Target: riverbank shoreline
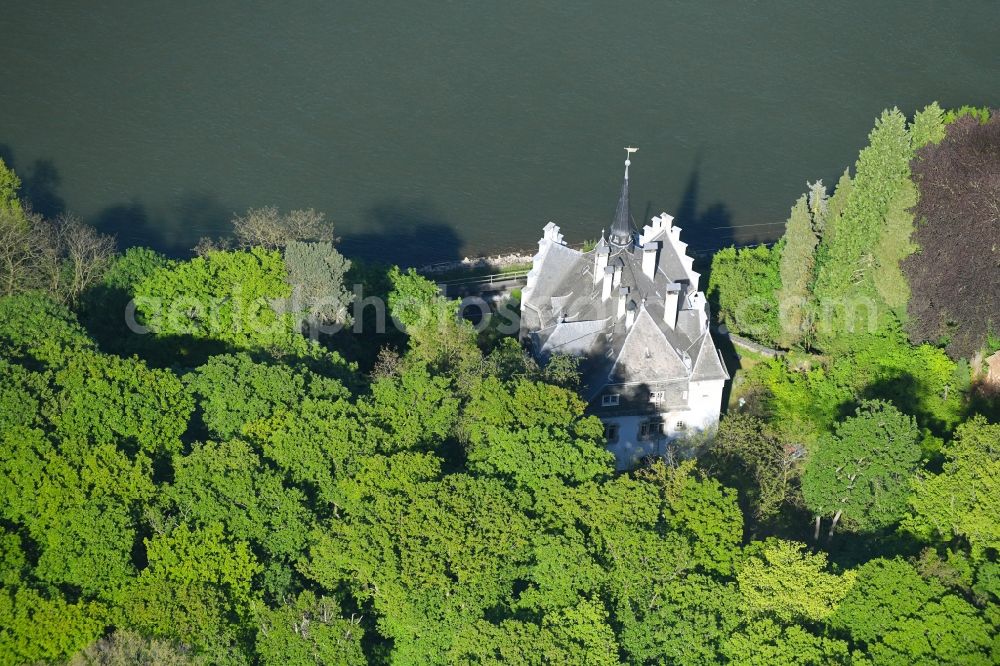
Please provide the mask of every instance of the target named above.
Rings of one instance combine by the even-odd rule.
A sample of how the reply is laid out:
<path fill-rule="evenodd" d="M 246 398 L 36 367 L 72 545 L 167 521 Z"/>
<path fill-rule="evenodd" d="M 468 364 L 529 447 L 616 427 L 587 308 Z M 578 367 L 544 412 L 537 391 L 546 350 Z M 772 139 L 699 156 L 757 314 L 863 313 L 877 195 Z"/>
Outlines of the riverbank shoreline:
<path fill-rule="evenodd" d="M 472 257 L 465 256 L 461 259 L 436 262 L 413 267 L 418 273 L 436 276 L 448 273 L 480 272 L 487 270 L 493 270 L 498 273 L 512 268 L 532 264 L 534 253 L 514 250 L 493 255 L 483 255 Z M 703 261 L 712 257 L 714 251 L 689 251 L 690 255 L 698 260 Z M 773 245 L 774 241 L 766 242 L 762 241 L 743 245 L 734 244 L 735 247 L 749 247 L 763 244 L 769 246 Z M 571 248 L 580 249 L 585 246 L 581 243 Z"/>
<path fill-rule="evenodd" d="M 505 269 L 526 264 L 531 264 L 534 255 L 520 252 L 513 252 L 489 256 L 465 257 L 459 260 L 436 262 L 414 268 L 417 272 L 426 275 L 437 275 L 454 272 L 466 272 L 479 271 L 488 269 L 500 272 Z"/>

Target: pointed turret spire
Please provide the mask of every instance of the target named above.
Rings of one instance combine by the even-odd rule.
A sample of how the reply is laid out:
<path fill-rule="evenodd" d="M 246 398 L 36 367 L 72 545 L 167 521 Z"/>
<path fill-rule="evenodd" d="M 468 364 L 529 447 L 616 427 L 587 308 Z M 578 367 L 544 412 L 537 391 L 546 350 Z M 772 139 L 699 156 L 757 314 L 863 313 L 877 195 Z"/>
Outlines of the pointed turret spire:
<path fill-rule="evenodd" d="M 609 238 L 611 244 L 624 247 L 633 242 L 633 236 L 629 200 L 629 170 L 631 154 L 639 150 L 634 147 L 626 147 L 627 156 L 625 162 L 625 174 L 615 215 Z"/>

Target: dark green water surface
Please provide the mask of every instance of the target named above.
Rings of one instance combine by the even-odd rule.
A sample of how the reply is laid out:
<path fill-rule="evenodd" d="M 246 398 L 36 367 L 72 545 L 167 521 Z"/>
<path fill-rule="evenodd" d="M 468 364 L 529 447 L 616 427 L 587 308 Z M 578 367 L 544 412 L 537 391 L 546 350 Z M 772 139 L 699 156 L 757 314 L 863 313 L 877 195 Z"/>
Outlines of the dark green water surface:
<path fill-rule="evenodd" d="M 639 222 L 662 209 L 677 215 L 693 248 L 773 238 L 808 178 L 832 182 L 855 157 L 879 111 L 897 104 L 907 115 L 929 102 L 1000 106 L 1000 4 L 997 0 L 880 2 L 561 2 L 410 2 L 4 2 L 0 18 L 0 154 L 17 169 L 36 208 L 51 215 L 65 209 L 118 234 L 121 245 L 147 244 L 180 254 L 204 235 L 223 231 L 232 213 L 252 206 L 315 207 L 334 222 L 346 252 L 410 263 L 534 245 L 548 219 L 558 222 L 571 242 L 594 237 L 613 215 L 626 143 L 640 146 L 632 169 L 633 214 Z"/>

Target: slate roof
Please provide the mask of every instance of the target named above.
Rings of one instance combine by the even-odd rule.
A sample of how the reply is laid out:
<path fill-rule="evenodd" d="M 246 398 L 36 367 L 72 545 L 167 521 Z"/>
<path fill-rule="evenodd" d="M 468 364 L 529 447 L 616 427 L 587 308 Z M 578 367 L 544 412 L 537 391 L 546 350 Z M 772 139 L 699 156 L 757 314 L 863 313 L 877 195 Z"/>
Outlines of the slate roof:
<path fill-rule="evenodd" d="M 688 375 L 688 369 L 680 352 L 669 343 L 663 332 L 646 309 L 642 309 L 632 327 L 627 333 L 608 376 L 609 383 L 654 382 L 666 378 L 679 378 Z"/>
<path fill-rule="evenodd" d="M 698 291 L 699 275 L 691 269 L 692 262 L 669 215 L 661 214 L 645 227 L 642 234 L 619 247 L 601 240 L 595 249 L 585 253 L 565 246 L 556 226 L 540 243 L 528 284 L 522 294 L 522 335 L 531 339 L 535 352 L 543 362 L 554 352 L 580 356 L 584 398 L 591 402 L 608 384 L 650 384 L 668 382 L 672 392 L 686 392 L 688 382 L 730 378 L 708 330 L 708 311 L 704 294 Z M 596 256 L 607 253 L 607 265 L 620 268 L 620 279 L 608 299 L 602 299 L 604 272 Z M 671 326 L 664 311 L 669 286 L 681 287 L 676 324 Z M 655 273 L 652 279 L 642 271 L 644 248 L 652 248 L 659 247 Z M 620 314 L 622 297 L 635 322 L 628 326 L 629 314 Z"/>

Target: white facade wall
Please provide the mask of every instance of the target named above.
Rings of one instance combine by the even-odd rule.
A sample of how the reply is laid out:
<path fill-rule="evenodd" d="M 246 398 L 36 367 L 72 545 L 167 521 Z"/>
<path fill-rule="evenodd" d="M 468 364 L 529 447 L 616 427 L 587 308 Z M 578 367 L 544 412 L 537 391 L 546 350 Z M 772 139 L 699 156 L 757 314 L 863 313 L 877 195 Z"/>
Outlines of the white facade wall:
<path fill-rule="evenodd" d="M 711 381 L 691 382 L 689 386 L 688 406 L 658 413 L 651 413 L 618 417 L 605 414 L 600 417 L 605 425 L 616 425 L 618 429 L 616 441 L 608 441 L 607 447 L 616 457 L 616 470 L 623 471 L 634 468 L 646 456 L 665 456 L 674 439 L 713 428 L 718 424 L 725 379 Z M 663 420 L 664 434 L 642 439 L 641 432 L 643 424 L 658 418 Z M 676 427 L 682 423 L 684 428 Z"/>
<path fill-rule="evenodd" d="M 649 419 L 652 415 L 637 416 L 611 417 L 601 419 L 605 425 L 617 425 L 618 429 L 617 441 L 608 442 L 607 449 L 614 454 L 616 470 L 624 471 L 635 467 L 643 457 L 651 455 L 661 455 L 665 453 L 666 443 L 666 438 L 658 438 L 654 440 L 640 440 L 639 435 L 641 424 Z"/>
<path fill-rule="evenodd" d="M 685 410 L 618 417 L 601 417 L 602 422 L 606 425 L 613 424 L 618 426 L 617 440 L 607 444 L 607 449 L 615 455 L 617 471 L 624 471 L 635 468 L 645 456 L 666 456 L 671 441 L 692 431 L 689 412 Z M 657 418 L 663 419 L 664 434 L 643 439 L 641 435 L 642 424 Z M 685 430 L 679 430 L 675 427 L 679 421 L 685 424 Z M 695 430 L 702 430 L 698 426 Z"/>
<path fill-rule="evenodd" d="M 719 422 L 722 398 L 726 380 L 720 379 L 708 381 L 693 381 L 689 383 L 689 426 L 702 430 L 715 426 Z"/>

